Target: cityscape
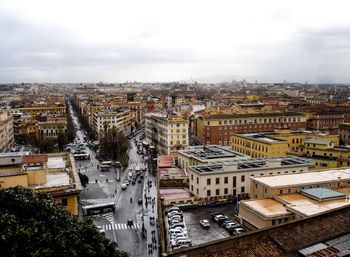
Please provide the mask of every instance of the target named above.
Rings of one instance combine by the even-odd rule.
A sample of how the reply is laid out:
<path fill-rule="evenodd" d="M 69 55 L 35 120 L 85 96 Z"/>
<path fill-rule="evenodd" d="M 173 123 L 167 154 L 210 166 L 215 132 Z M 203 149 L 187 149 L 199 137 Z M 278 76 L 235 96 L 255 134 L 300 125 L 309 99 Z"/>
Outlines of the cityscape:
<path fill-rule="evenodd" d="M 0 45 L 3 57 L 0 66 L 0 256 L 73 256 L 158 257 L 330 256 L 350 256 L 350 79 L 347 72 L 348 53 L 343 40 L 338 38 L 347 34 L 346 6 L 335 7 L 339 15 L 321 16 L 334 6 L 322 3 L 315 13 L 315 23 L 308 23 L 304 11 L 313 9 L 308 5 L 301 11 L 299 2 L 286 7 L 268 0 L 260 12 L 253 10 L 247 17 L 261 18 L 262 24 L 271 26 L 271 33 L 264 37 L 258 33 L 261 25 L 251 20 L 239 26 L 244 47 L 237 43 L 239 36 L 233 38 L 210 23 L 202 14 L 193 13 L 193 20 L 183 16 L 184 21 L 170 21 L 174 11 L 183 10 L 184 16 L 196 9 L 198 5 L 179 3 L 139 3 L 145 12 L 135 11 L 135 19 L 124 27 L 118 22 L 133 13 L 129 4 L 115 3 L 73 3 L 70 11 L 66 2 L 49 4 L 42 1 L 27 3 L 4 1 L 0 6 L 0 27 L 5 29 L 0 34 L 9 36 Z M 296 30 L 315 37 L 311 28 L 328 32 L 323 42 L 310 39 L 307 46 L 313 58 L 316 52 L 333 65 L 314 63 L 322 57 L 310 59 L 307 67 L 305 53 L 278 41 L 276 24 L 287 26 L 285 31 L 297 39 Z M 205 42 L 197 47 L 205 27 L 222 42 Z M 261 37 L 261 42 L 248 44 L 243 32 L 250 30 Z M 218 10 L 216 4 L 203 1 L 203 15 Z M 222 7 L 250 10 L 250 5 L 224 2 Z M 84 22 L 100 10 L 106 13 L 97 15 L 96 27 Z M 222 28 L 235 27 L 234 20 L 246 17 L 238 13 L 236 18 L 228 19 Z M 198 25 L 198 34 L 176 40 L 194 27 Z M 223 24 L 226 18 L 214 13 L 212 24 Z M 271 51 L 276 53 L 276 62 L 261 63 L 270 57 Z M 344 51 L 344 62 L 334 59 L 337 51 Z M 109 30 L 115 26 L 125 38 L 121 39 Z M 121 9 L 120 17 L 114 17 L 112 7 Z M 159 16 L 144 20 L 146 13 L 159 14 Z M 245 56 L 245 48 L 257 49 Z M 253 62 L 249 64 L 251 53 L 255 53 Z M 285 34 L 278 29 L 280 41 Z M 54 41 L 61 37 L 65 44 Z M 25 36 L 29 38 L 23 43 L 20 39 Z M 225 17 L 229 10 L 221 10 Z"/>

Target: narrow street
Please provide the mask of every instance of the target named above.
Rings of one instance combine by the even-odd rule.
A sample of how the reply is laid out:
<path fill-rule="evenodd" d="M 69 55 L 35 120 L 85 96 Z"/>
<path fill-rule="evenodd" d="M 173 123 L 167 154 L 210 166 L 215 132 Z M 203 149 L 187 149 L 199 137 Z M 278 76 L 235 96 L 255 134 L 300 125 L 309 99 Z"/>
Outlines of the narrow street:
<path fill-rule="evenodd" d="M 116 241 L 120 249 L 128 252 L 130 256 L 140 257 L 147 256 L 158 256 L 158 233 L 156 224 L 150 224 L 150 217 L 157 218 L 157 212 L 156 199 L 157 195 L 155 183 L 155 177 L 148 174 L 148 169 L 140 173 L 145 177 L 138 183 L 139 178 L 135 184 L 130 183 L 126 189 L 122 190 L 121 186 L 127 179 L 130 172 L 134 174 L 137 166 L 148 166 L 144 163 L 143 156 L 138 154 L 136 145 L 132 139 L 130 141 L 128 150 L 129 160 L 128 166 L 124 172 L 122 168 L 118 169 L 112 167 L 109 171 L 101 172 L 96 166 L 100 164 L 96 157 L 96 153 L 88 148 L 87 151 L 90 155 L 90 160 L 77 160 L 76 165 L 78 170 L 89 177 L 89 184 L 81 194 L 80 201 L 81 204 L 94 204 L 112 201 L 116 202 L 116 209 L 114 213 L 113 212 L 95 215 L 93 218 L 94 223 L 97 227 L 105 232 L 105 236 L 111 240 Z M 82 128 L 75 112 L 69 103 L 70 112 L 72 116 L 73 123 L 76 129 L 76 136 L 74 141 L 74 145 L 85 144 L 86 133 Z M 133 219 L 133 226 L 127 226 L 127 219 Z M 144 223 L 145 232 L 146 238 L 142 234 L 142 227 Z M 120 173 L 120 181 L 117 181 L 117 173 Z M 148 188 L 148 182 L 150 179 L 152 186 Z M 155 204 L 152 209 L 152 198 Z M 153 236 L 152 234 L 153 229 L 155 231 Z M 146 196 L 148 199 L 146 206 Z M 138 203 L 140 198 L 142 202 Z"/>

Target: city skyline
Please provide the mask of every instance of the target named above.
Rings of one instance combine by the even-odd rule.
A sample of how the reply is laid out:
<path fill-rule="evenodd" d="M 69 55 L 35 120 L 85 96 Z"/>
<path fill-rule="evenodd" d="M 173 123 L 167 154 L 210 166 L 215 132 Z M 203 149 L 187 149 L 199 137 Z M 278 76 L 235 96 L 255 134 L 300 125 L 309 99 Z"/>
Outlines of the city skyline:
<path fill-rule="evenodd" d="M 245 79 L 249 82 L 279 82 L 340 83 L 346 83 L 350 81 L 348 73 L 350 32 L 348 28 L 350 21 L 346 14 L 348 3 L 340 0 L 336 6 L 330 2 L 298 1 L 283 3 L 276 1 L 251 1 L 237 4 L 226 0 L 214 5 L 208 1 L 194 2 L 177 1 L 172 3 L 159 1 L 104 2 L 66 1 L 0 1 L 0 33 L 2 40 L 0 44 L 0 83 L 41 82 L 111 82 L 138 81 L 147 82 L 194 81 L 211 83 Z"/>

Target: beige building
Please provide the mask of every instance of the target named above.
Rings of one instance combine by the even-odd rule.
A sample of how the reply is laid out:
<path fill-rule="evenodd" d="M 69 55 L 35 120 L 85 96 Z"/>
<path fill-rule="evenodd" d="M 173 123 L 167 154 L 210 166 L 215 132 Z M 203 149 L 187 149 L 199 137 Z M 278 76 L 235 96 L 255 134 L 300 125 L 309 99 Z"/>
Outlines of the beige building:
<path fill-rule="evenodd" d="M 255 199 L 243 201 L 240 202 L 239 209 L 239 216 L 243 224 L 251 229 L 259 229 L 282 224 L 293 220 L 317 215 L 344 207 L 350 206 L 350 169 L 332 170 L 299 174 L 293 174 L 281 176 L 272 176 L 252 178 L 251 194 Z"/>
<path fill-rule="evenodd" d="M 169 154 L 172 152 L 176 152 L 179 150 L 185 149 L 188 145 L 189 129 L 189 124 L 188 120 L 181 117 L 168 117 L 160 113 L 149 113 L 145 115 L 145 133 L 146 139 L 150 144 L 155 146 L 158 151 L 162 154 Z"/>
<path fill-rule="evenodd" d="M 11 114 L 4 111 L 2 113 L 0 109 L 0 152 L 5 152 L 10 151 L 13 145 L 14 141 L 14 140 L 13 119 Z"/>
<path fill-rule="evenodd" d="M 96 136 L 100 139 L 103 135 L 105 133 L 105 129 L 110 130 L 114 127 L 117 132 L 121 132 L 125 135 L 129 135 L 134 128 L 135 124 L 135 120 L 131 111 L 129 110 L 102 110 L 104 111 L 94 112 L 93 115 L 93 129 Z"/>
<path fill-rule="evenodd" d="M 233 151 L 228 147 L 216 145 L 203 145 L 199 146 L 188 146 L 186 149 L 178 151 L 178 165 L 180 168 L 187 169 L 191 166 L 203 165 L 212 164 L 216 162 L 228 161 L 233 160 L 241 160 L 250 159 L 250 156 L 240 153 Z"/>
<path fill-rule="evenodd" d="M 231 136 L 231 144 L 233 150 L 241 153 L 246 154 L 254 158 L 262 157 L 266 157 L 281 156 L 287 155 L 288 149 L 288 142 L 280 139 L 271 137 L 268 135 L 264 135 L 260 133 L 251 133 L 249 134 L 235 134 Z"/>
<path fill-rule="evenodd" d="M 75 162 L 73 156 L 68 153 L 58 153 L 42 155 L 29 155 L 29 152 L 17 152 L 15 153 L 0 153 L 0 187 L 6 188 L 18 186 L 27 187 L 39 192 L 47 193 L 53 197 L 58 204 L 65 206 L 68 212 L 74 215 L 78 215 L 78 197 L 82 189 L 79 177 L 75 167 Z"/>
<path fill-rule="evenodd" d="M 250 192 L 251 198 L 257 199 L 266 198 L 270 198 L 281 195 L 299 193 L 303 189 L 322 187 L 327 188 L 339 188 L 346 187 L 350 185 L 350 169 L 333 169 L 329 170 L 316 172 L 311 172 L 299 174 L 288 174 L 284 176 L 271 176 L 259 177 L 251 178 L 251 183 Z"/>
<path fill-rule="evenodd" d="M 247 198 L 251 190 L 251 184 L 250 180 L 253 178 L 263 176 L 287 174 L 299 174 L 308 172 L 311 164 L 306 160 L 301 158 L 290 156 L 282 157 L 261 158 L 246 160 L 226 161 L 209 165 L 201 166 L 193 166 L 188 168 L 189 182 L 189 189 L 191 193 L 200 198 L 216 197 L 231 196 L 239 196 L 243 198 Z"/>

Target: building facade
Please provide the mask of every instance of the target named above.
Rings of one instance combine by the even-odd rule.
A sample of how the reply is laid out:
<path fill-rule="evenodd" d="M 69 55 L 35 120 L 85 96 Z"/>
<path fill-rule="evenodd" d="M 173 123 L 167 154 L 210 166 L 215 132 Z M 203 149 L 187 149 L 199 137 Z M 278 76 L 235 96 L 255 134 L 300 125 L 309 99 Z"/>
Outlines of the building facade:
<path fill-rule="evenodd" d="M 179 150 L 184 149 L 188 146 L 189 142 L 189 125 L 188 120 L 182 117 L 166 117 L 165 115 L 158 113 L 149 113 L 145 115 L 145 133 L 146 139 L 150 144 L 155 146 L 158 152 L 162 154 L 169 154 L 173 152 L 177 152 Z"/>
<path fill-rule="evenodd" d="M 230 139 L 233 150 L 250 156 L 254 158 L 266 157 L 281 156 L 285 156 L 288 151 L 288 142 L 280 139 L 271 137 L 268 135 L 256 134 L 258 135 L 252 134 L 233 134 Z"/>
<path fill-rule="evenodd" d="M 93 130 L 97 138 L 100 139 L 102 138 L 106 131 L 112 130 L 114 127 L 117 132 L 123 133 L 125 135 L 129 135 L 135 128 L 135 121 L 131 111 L 129 110 L 103 110 L 105 111 L 93 112 Z"/>
<path fill-rule="evenodd" d="M 231 196 L 239 196 L 243 198 L 249 197 L 250 189 L 250 179 L 254 177 L 273 175 L 301 173 L 308 172 L 311 165 L 307 160 L 300 158 L 289 156 L 284 157 L 259 158 L 247 160 L 226 161 L 219 163 L 203 166 L 192 166 L 187 170 L 189 177 L 189 189 L 191 193 L 200 198 Z"/>
<path fill-rule="evenodd" d="M 303 114 L 287 112 L 285 113 L 266 113 L 244 114 L 227 114 L 203 115 L 197 118 L 196 123 L 196 136 L 202 144 L 208 144 L 229 145 L 230 136 L 237 133 L 246 133 L 257 132 L 272 131 L 276 127 L 288 127 L 292 129 L 302 129 L 306 128 L 306 119 Z"/>
<path fill-rule="evenodd" d="M 344 123 L 339 125 L 339 136 L 342 144 L 346 145 L 350 145 L 350 123 Z"/>
<path fill-rule="evenodd" d="M 55 200 L 57 204 L 64 206 L 69 213 L 73 215 L 78 215 L 78 197 L 82 189 L 79 177 L 75 167 L 75 162 L 73 156 L 68 153 L 58 153 L 42 155 L 29 155 L 29 152 L 16 152 L 14 153 L 4 153 L 0 154 L 0 187 L 6 188 L 18 186 L 26 187 L 38 192 L 46 193 L 52 196 Z"/>
<path fill-rule="evenodd" d="M 5 152 L 10 151 L 13 146 L 14 142 L 14 134 L 13 123 L 13 119 L 11 114 L 7 112 L 1 112 L 0 110 L 0 152 Z"/>

